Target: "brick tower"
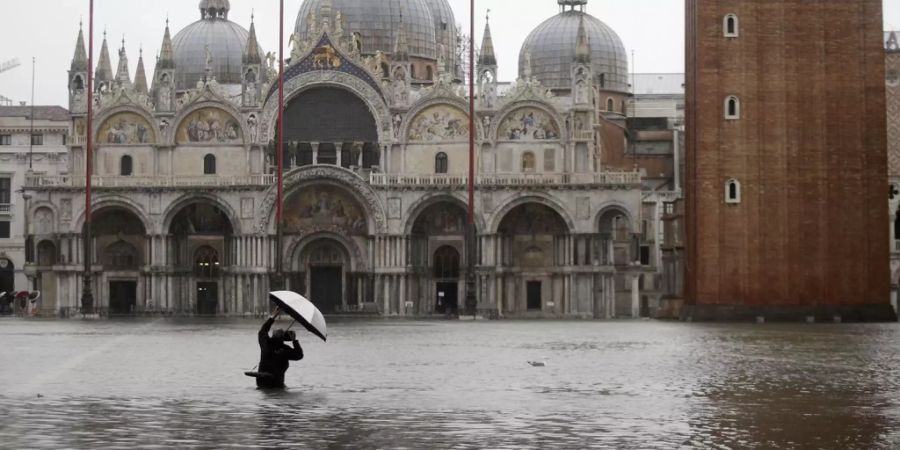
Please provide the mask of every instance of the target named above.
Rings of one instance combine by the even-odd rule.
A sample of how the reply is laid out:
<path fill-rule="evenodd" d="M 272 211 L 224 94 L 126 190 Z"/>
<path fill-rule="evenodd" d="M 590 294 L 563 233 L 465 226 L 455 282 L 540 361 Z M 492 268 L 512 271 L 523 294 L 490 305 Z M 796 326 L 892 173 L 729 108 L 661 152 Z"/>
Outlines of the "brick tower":
<path fill-rule="evenodd" d="M 687 131 L 686 140 L 686 301 L 683 317 L 694 320 L 804 320 L 812 315 L 818 320 L 872 321 L 897 319 L 890 304 L 888 223 L 884 61 L 881 0 L 687 0 L 686 74 Z"/>

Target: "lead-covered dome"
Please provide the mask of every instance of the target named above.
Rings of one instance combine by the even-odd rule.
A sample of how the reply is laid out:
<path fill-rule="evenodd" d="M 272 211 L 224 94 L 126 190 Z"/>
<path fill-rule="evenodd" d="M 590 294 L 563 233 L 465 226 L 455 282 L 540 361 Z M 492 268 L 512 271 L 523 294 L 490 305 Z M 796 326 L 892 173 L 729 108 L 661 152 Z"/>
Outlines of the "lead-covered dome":
<path fill-rule="evenodd" d="M 436 35 L 437 51 L 442 45 L 446 54 L 444 56 L 447 60 L 448 66 L 454 74 L 457 68 L 457 63 L 458 32 L 455 17 L 452 8 L 447 0 L 425 0 L 431 11 L 434 21 Z"/>
<path fill-rule="evenodd" d="M 176 89 L 181 90 L 193 89 L 206 74 L 207 46 L 212 60 L 211 64 L 212 74 L 220 84 L 240 84 L 242 77 L 242 57 L 248 38 L 249 32 L 241 26 L 228 20 L 229 0 L 202 0 L 200 3 L 201 19 L 189 25 L 177 33 L 173 39 L 173 50 L 176 67 Z M 260 55 L 266 55 L 260 47 Z"/>
<path fill-rule="evenodd" d="M 569 9 L 547 20 L 534 29 L 526 39 L 521 49 L 519 59 L 519 76 L 523 77 L 526 72 L 526 60 L 530 55 L 532 76 L 541 82 L 543 86 L 553 89 L 571 89 L 572 65 L 575 61 L 579 24 L 584 19 L 585 31 L 588 37 L 591 51 L 592 68 L 595 79 L 605 90 L 624 92 L 628 91 L 628 71 L 627 54 L 621 40 L 614 30 L 598 19 L 582 11 Z"/>
<path fill-rule="evenodd" d="M 426 0 L 400 0 L 380 1 L 364 0 L 305 0 L 301 6 L 296 23 L 295 32 L 307 39 L 314 38 L 308 35 L 308 18 L 311 12 L 315 13 L 317 20 L 323 18 L 322 7 L 326 1 L 330 4 L 332 17 L 339 11 L 342 16 L 344 33 L 360 32 L 363 44 L 362 53 L 369 56 L 379 50 L 388 54 L 392 54 L 401 22 L 401 16 L 406 35 L 411 56 L 432 60 L 436 60 L 436 45 L 435 18 Z"/>

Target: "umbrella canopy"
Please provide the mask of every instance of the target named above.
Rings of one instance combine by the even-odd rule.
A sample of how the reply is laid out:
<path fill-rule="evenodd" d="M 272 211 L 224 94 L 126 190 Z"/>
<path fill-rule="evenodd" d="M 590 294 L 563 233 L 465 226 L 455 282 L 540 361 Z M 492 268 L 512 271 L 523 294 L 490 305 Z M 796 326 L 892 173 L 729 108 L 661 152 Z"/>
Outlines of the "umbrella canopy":
<path fill-rule="evenodd" d="M 276 291 L 269 293 L 269 298 L 282 310 L 287 313 L 299 323 L 303 325 L 307 330 L 316 335 L 325 341 L 327 336 L 326 323 L 323 315 L 313 303 L 301 295 L 291 291 Z"/>

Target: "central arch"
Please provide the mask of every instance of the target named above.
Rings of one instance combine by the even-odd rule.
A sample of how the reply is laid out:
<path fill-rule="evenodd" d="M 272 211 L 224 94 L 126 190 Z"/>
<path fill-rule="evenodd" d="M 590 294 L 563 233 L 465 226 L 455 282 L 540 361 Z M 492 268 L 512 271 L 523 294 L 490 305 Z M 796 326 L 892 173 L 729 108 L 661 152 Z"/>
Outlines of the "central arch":
<path fill-rule="evenodd" d="M 321 310 L 326 313 L 350 312 L 359 310 L 364 302 L 366 288 L 368 279 L 359 249 L 353 240 L 342 235 L 330 232 L 318 232 L 306 236 L 301 239 L 295 239 L 293 244 L 289 245 L 287 279 L 289 288 L 306 296 Z"/>
<path fill-rule="evenodd" d="M 98 282 L 100 286 L 100 296 L 104 301 L 110 315 L 125 315 L 137 313 L 143 304 L 142 286 L 144 282 L 143 269 L 148 264 L 147 245 L 147 228 L 142 220 L 137 214 L 123 206 L 109 206 L 98 209 L 93 216 L 91 229 L 95 244 L 99 262 L 103 269 Z"/>
<path fill-rule="evenodd" d="M 422 303 L 417 306 L 417 313 L 422 314 L 436 313 L 445 314 L 454 314 L 458 311 L 465 287 L 463 267 L 467 265 L 466 242 L 467 212 L 462 203 L 453 197 L 439 196 L 413 209 L 407 231 L 410 238 L 410 243 L 407 248 L 409 261 L 416 276 L 412 294 L 412 298 L 422 299 Z"/>

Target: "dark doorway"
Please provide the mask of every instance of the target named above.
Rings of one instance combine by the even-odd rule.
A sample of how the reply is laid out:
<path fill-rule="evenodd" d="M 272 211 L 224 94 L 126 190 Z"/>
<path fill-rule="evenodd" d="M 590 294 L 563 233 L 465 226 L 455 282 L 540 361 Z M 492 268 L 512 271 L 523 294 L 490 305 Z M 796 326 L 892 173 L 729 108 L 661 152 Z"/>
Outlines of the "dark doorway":
<path fill-rule="evenodd" d="M 527 296 L 527 310 L 538 310 L 542 309 L 542 282 L 538 281 L 529 281 L 526 286 Z"/>
<path fill-rule="evenodd" d="M 441 313 L 448 313 L 452 314 L 457 312 L 458 306 L 458 282 L 438 282 L 436 291 L 436 312 Z"/>
<path fill-rule="evenodd" d="M 3 297 L 0 297 L 0 315 L 5 315 L 13 313 L 13 305 L 15 294 L 14 277 L 15 273 L 14 268 L 14 264 L 9 260 L 5 258 L 0 258 L 0 294 L 5 293 Z"/>
<path fill-rule="evenodd" d="M 214 315 L 217 313 L 218 293 L 218 283 L 214 282 L 197 282 L 197 311 L 199 315 Z"/>
<path fill-rule="evenodd" d="M 310 274 L 311 287 L 310 292 L 311 300 L 323 313 L 336 312 L 342 304 L 343 289 L 342 282 L 342 267 L 337 267 L 315 267 L 311 269 Z"/>
<path fill-rule="evenodd" d="M 109 311 L 110 315 L 129 315 L 134 313 L 136 302 L 137 282 L 133 281 L 111 281 L 109 284 Z"/>

